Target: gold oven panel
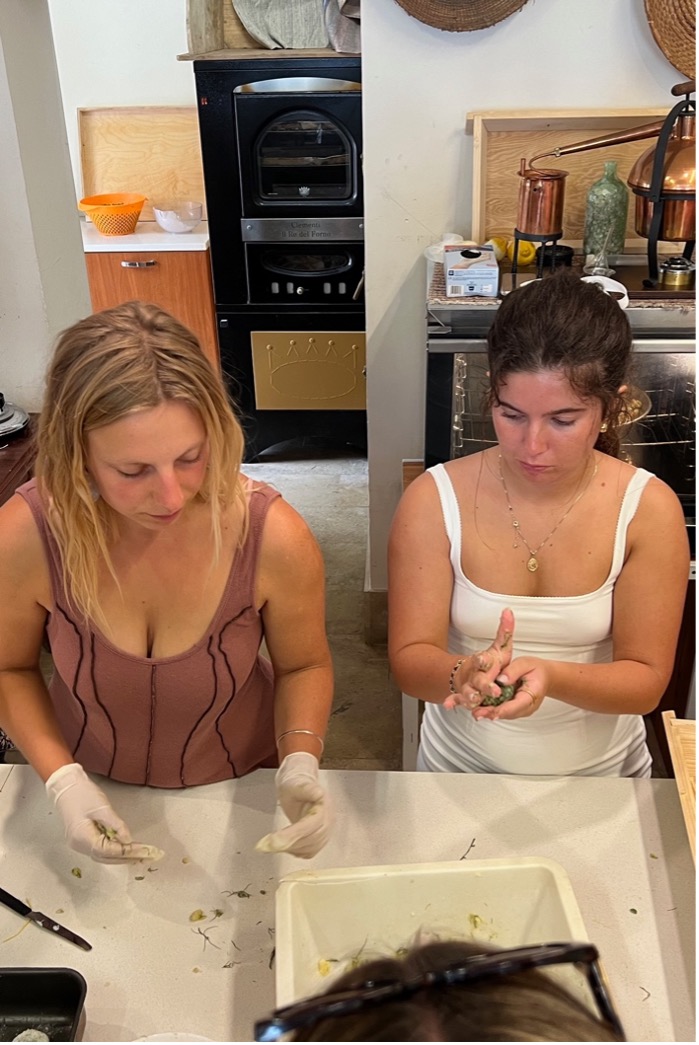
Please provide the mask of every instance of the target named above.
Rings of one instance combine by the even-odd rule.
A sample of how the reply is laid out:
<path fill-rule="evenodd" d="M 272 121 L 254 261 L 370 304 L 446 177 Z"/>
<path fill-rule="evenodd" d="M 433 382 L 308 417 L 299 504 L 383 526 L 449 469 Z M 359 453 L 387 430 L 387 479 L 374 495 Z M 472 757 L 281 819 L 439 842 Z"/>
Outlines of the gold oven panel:
<path fill-rule="evenodd" d="M 366 337 L 363 332 L 347 331 L 298 331 L 251 331 L 256 408 L 263 410 L 366 410 L 365 372 L 366 354 Z"/>

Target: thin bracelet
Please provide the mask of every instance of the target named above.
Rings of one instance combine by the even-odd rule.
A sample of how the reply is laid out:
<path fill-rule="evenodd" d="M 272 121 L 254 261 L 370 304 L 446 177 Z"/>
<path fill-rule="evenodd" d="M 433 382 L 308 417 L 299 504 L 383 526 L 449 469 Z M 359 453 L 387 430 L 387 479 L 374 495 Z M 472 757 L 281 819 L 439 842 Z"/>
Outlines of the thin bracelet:
<path fill-rule="evenodd" d="M 281 733 L 276 739 L 276 745 L 279 746 L 280 741 L 285 737 L 291 734 L 306 734 L 315 737 L 320 742 L 321 748 L 320 754 L 322 755 L 324 751 L 324 741 L 322 737 L 312 730 L 306 729 L 291 729 Z"/>
<path fill-rule="evenodd" d="M 456 694 L 457 692 L 455 685 L 455 681 L 457 673 L 459 669 L 464 662 L 464 659 L 459 659 L 454 665 L 451 671 L 449 679 L 449 689 L 451 694 Z"/>

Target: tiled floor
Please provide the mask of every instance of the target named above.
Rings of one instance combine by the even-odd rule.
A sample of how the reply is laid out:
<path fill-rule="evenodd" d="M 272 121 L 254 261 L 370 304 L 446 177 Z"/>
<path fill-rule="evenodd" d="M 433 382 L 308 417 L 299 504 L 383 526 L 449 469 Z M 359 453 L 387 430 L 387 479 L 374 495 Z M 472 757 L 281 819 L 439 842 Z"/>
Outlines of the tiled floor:
<path fill-rule="evenodd" d="M 329 453 L 326 457 L 317 450 L 307 458 L 296 452 L 293 460 L 281 455 L 267 455 L 262 463 L 247 464 L 242 467 L 248 476 L 270 482 L 304 518 L 316 536 L 324 555 L 326 572 L 328 636 L 335 668 L 335 695 L 323 761 L 324 768 L 353 769 L 400 769 L 402 760 L 402 727 L 400 694 L 390 678 L 385 646 L 370 646 L 364 640 L 364 586 L 368 521 L 367 458 L 350 454 L 340 456 Z"/>

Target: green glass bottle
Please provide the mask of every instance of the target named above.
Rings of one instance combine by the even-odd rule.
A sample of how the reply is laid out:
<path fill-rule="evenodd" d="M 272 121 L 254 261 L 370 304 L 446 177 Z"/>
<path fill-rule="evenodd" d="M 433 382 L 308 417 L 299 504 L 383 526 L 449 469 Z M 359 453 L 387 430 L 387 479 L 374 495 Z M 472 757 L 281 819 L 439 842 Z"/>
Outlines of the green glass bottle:
<path fill-rule="evenodd" d="M 622 254 L 624 248 L 629 201 L 629 190 L 617 175 L 617 161 L 607 161 L 604 165 L 604 175 L 590 187 L 587 197 L 584 231 L 584 255 L 595 254 L 603 251 L 607 254 Z"/>

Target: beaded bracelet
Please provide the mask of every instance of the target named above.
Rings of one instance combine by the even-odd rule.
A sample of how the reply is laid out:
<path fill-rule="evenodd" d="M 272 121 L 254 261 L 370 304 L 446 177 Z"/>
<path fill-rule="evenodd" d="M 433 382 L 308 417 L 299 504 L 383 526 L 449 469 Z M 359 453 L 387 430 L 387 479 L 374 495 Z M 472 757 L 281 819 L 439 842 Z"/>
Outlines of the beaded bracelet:
<path fill-rule="evenodd" d="M 464 662 L 464 659 L 459 659 L 454 665 L 451 671 L 449 679 L 449 689 L 451 694 L 456 694 L 457 690 L 455 686 L 455 681 L 457 673 L 459 669 Z"/>
<path fill-rule="evenodd" d="M 320 754 L 322 756 L 324 749 L 324 741 L 322 737 L 314 731 L 307 729 L 292 729 L 282 732 L 276 739 L 276 745 L 279 746 L 280 741 L 285 737 L 291 734 L 304 734 L 312 736 L 318 740 L 321 746 Z"/>

